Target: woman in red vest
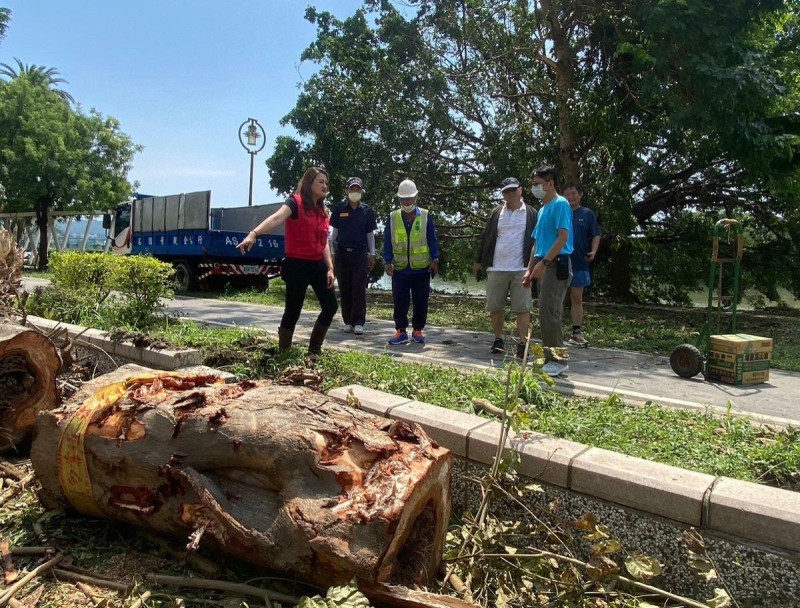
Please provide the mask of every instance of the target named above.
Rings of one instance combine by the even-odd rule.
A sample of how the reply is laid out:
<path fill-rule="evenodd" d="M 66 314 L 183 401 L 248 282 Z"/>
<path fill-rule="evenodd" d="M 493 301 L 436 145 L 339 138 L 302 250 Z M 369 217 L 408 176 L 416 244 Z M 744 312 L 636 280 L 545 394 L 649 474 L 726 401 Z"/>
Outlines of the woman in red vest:
<path fill-rule="evenodd" d="M 323 202 L 329 191 L 328 174 L 323 168 L 311 167 L 305 173 L 294 192 L 276 212 L 259 224 L 238 246 L 243 254 L 252 248 L 258 236 L 267 233 L 285 222 L 285 258 L 282 263 L 281 276 L 286 286 L 285 308 L 279 329 L 279 348 L 284 351 L 291 347 L 294 330 L 300 315 L 308 286 L 312 287 L 320 303 L 321 311 L 312 330 L 308 350 L 309 354 L 319 354 L 325 336 L 338 308 L 335 292 L 333 288 L 334 278 L 332 259 L 328 244 L 329 214 Z"/>

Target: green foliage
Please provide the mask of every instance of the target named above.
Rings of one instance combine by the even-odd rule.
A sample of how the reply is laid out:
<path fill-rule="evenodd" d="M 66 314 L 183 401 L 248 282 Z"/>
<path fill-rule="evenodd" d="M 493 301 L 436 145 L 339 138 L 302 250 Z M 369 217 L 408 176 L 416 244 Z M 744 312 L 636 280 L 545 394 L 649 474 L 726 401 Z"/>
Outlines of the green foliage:
<path fill-rule="evenodd" d="M 122 295 L 115 304 L 117 325 L 125 325 L 140 329 L 148 326 L 153 318 L 159 315 L 165 308 L 161 298 L 171 298 L 174 294 L 172 280 L 174 271 L 172 265 L 148 256 L 114 256 L 110 254 L 103 255 L 111 255 L 113 272 L 113 289 Z"/>
<path fill-rule="evenodd" d="M 71 252 L 59 252 L 52 255 L 51 261 L 52 285 L 43 289 L 37 289 L 28 304 L 31 313 L 68 322 L 77 323 L 107 329 L 122 327 L 145 329 L 154 323 L 165 309 L 161 299 L 173 297 L 172 275 L 173 270 L 171 265 L 147 256 L 121 256 L 110 254 Z"/>
<path fill-rule="evenodd" d="M 318 595 L 311 597 L 302 597 L 297 608 L 370 608 L 369 600 L 359 591 L 356 579 L 353 579 L 349 584 L 345 586 L 334 587 L 328 588 L 325 599 Z"/>
<path fill-rule="evenodd" d="M 132 185 L 126 180 L 133 154 L 140 150 L 120 128 L 118 121 L 92 110 L 87 114 L 64 99 L 49 86 L 58 80 L 56 71 L 38 66 L 21 66 L 19 72 L 7 67 L 5 75 L 12 79 L 0 81 L 0 183 L 4 184 L 0 198 L 0 208 L 7 212 L 35 212 L 43 240 L 40 244 L 40 264 L 47 265 L 46 236 L 47 219 L 50 210 L 111 208 L 131 194 Z"/>
<path fill-rule="evenodd" d="M 65 251 L 65 252 L 54 253 L 51 257 L 50 267 L 51 279 L 55 286 L 68 291 L 82 292 L 91 294 L 96 301 L 100 302 L 107 298 L 112 289 L 114 268 L 119 257 L 108 254 L 83 253 Z"/>
<path fill-rule="evenodd" d="M 8 29 L 8 25 L 11 19 L 11 10 L 5 7 L 0 7 L 0 41 L 2 41 L 6 34 Z"/>
<path fill-rule="evenodd" d="M 15 57 L 17 68 L 12 67 L 8 64 L 0 63 L 0 76 L 5 76 L 12 80 L 21 76 L 25 76 L 29 80 L 35 85 L 53 90 L 61 100 L 74 104 L 76 100 L 67 92 L 53 86 L 61 83 L 68 84 L 67 81 L 59 77 L 59 71 L 54 68 L 46 68 L 45 66 L 27 65 Z"/>
<path fill-rule="evenodd" d="M 684 302 L 689 291 L 706 276 L 710 231 L 702 230 L 711 218 L 739 216 L 756 236 L 745 255 L 745 274 L 751 285 L 771 296 L 778 285 L 800 294 L 797 232 L 800 228 L 800 94 L 799 15 L 795 5 L 774 0 L 686 2 L 641 1 L 535 2 L 418 0 L 413 3 L 365 0 L 363 7 L 345 19 L 309 7 L 305 18 L 317 27 L 317 38 L 300 57 L 320 68 L 304 84 L 293 110 L 283 119 L 299 133 L 299 139 L 282 137 L 268 163 L 273 188 L 288 192 L 308 164 L 323 164 L 331 171 L 332 191 L 337 193 L 347 175 L 359 174 L 367 180 L 368 201 L 383 218 L 395 204 L 394 191 L 401 177 L 412 176 L 421 190 L 420 203 L 432 209 L 448 260 L 445 277 L 466 273 L 472 248 L 485 216 L 497 201 L 496 184 L 509 174 L 525 179 L 532 168 L 544 162 L 557 164 L 565 178 L 584 182 L 587 202 L 597 211 L 606 232 L 596 266 L 601 289 L 618 297 L 650 302 Z"/>

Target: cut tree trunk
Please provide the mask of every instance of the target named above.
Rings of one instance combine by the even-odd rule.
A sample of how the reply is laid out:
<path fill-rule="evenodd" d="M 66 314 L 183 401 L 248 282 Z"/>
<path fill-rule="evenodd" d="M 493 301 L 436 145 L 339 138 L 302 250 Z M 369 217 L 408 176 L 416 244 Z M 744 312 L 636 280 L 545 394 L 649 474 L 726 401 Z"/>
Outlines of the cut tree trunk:
<path fill-rule="evenodd" d="M 312 389 L 269 383 L 216 384 L 213 377 L 158 373 L 134 376 L 122 368 L 83 386 L 63 407 L 39 417 L 31 458 L 42 489 L 41 500 L 48 507 L 71 506 L 86 514 L 110 518 L 188 540 L 187 549 L 208 541 L 231 555 L 273 570 L 284 571 L 323 586 L 347 583 L 354 575 L 366 581 L 425 582 L 434 578 L 441 556 L 450 510 L 450 452 L 432 442 L 419 427 L 383 419 L 334 402 Z"/>
<path fill-rule="evenodd" d="M 15 324 L 0 324 L 0 453 L 14 449 L 29 438 L 34 428 L 37 414 L 43 410 L 53 409 L 57 404 L 56 378 L 61 366 L 61 359 L 55 345 L 43 334 Z"/>

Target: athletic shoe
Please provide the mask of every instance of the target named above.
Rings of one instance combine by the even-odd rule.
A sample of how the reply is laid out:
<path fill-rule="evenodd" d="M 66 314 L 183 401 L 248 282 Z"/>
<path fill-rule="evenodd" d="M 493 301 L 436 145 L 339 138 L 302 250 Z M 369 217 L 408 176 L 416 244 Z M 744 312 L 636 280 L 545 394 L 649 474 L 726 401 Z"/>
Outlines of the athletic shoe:
<path fill-rule="evenodd" d="M 404 330 L 397 330 L 393 337 L 388 340 L 389 345 L 401 345 L 409 343 L 409 338 L 407 332 Z"/>
<path fill-rule="evenodd" d="M 503 354 L 505 351 L 505 346 L 504 342 L 502 338 L 499 338 L 494 340 L 491 350 L 491 354 Z"/>
<path fill-rule="evenodd" d="M 354 334 L 359 335 L 363 335 L 364 333 L 364 329 L 363 325 L 355 325 L 354 330 Z"/>
<path fill-rule="evenodd" d="M 346 333 L 352 333 L 354 332 L 354 328 L 353 326 L 348 324 L 344 324 L 343 327 L 343 332 Z"/>
<path fill-rule="evenodd" d="M 558 376 L 568 371 L 570 367 L 566 364 L 562 364 L 555 361 L 550 361 L 544 365 L 541 369 L 542 372 L 552 377 Z"/>
<path fill-rule="evenodd" d="M 584 347 L 582 348 L 588 347 L 588 341 L 584 338 L 582 331 L 573 333 L 568 342 L 571 346 Z"/>
<path fill-rule="evenodd" d="M 425 338 L 423 333 L 422 330 L 414 330 L 412 333 L 412 338 L 415 343 L 423 343 L 425 342 Z"/>
<path fill-rule="evenodd" d="M 516 349 L 516 358 L 517 358 L 521 360 L 524 358 L 525 348 L 525 344 L 523 343 L 518 343 Z"/>

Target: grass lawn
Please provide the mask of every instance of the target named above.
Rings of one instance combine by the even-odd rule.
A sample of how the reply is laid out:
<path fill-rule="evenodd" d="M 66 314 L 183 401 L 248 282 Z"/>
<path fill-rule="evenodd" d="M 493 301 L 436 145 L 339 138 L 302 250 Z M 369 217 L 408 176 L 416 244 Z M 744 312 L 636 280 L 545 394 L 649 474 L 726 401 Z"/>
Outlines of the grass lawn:
<path fill-rule="evenodd" d="M 694 343 L 706 320 L 706 309 L 625 305 L 590 301 L 585 304 L 584 330 L 592 346 L 616 348 L 668 356 L 674 347 L 683 343 Z M 738 332 L 774 338 L 772 367 L 793 371 L 800 371 L 800 311 L 788 309 L 772 312 L 739 312 Z M 431 294 L 428 320 L 429 324 L 468 330 L 491 331 L 491 326 L 483 298 L 466 296 Z M 268 291 L 244 290 L 228 290 L 219 294 L 204 292 L 190 295 L 283 307 L 285 290 L 283 283 L 279 279 L 271 282 Z M 371 290 L 368 294 L 368 315 L 380 319 L 392 319 L 391 293 Z M 304 308 L 308 310 L 318 309 L 318 303 L 310 290 Z M 507 312 L 506 323 L 508 332 L 513 330 L 513 318 Z M 533 310 L 533 322 L 537 323 L 538 311 Z M 565 310 L 565 324 L 569 324 L 569 311 Z M 726 333 L 724 322 L 721 331 L 712 333 Z"/>
<path fill-rule="evenodd" d="M 653 406 L 632 407 L 616 396 L 603 399 L 568 398 L 541 388 L 545 378 L 528 371 L 521 396 L 526 411 L 524 428 L 639 457 L 692 470 L 800 490 L 800 428 L 777 431 L 753 426 L 745 420 Z M 323 389 L 354 383 L 457 410 L 473 413 L 472 397 L 484 398 L 499 406 L 503 405 L 506 375 L 504 371 L 469 372 L 429 365 L 400 363 L 390 356 L 325 350 L 314 366 L 325 375 Z M 286 354 L 276 354 L 274 342 L 256 330 L 203 328 L 193 323 L 171 322 L 152 334 L 181 346 L 201 348 L 205 364 L 249 378 L 277 377 L 286 366 L 306 364 L 303 349 L 296 347 Z"/>

